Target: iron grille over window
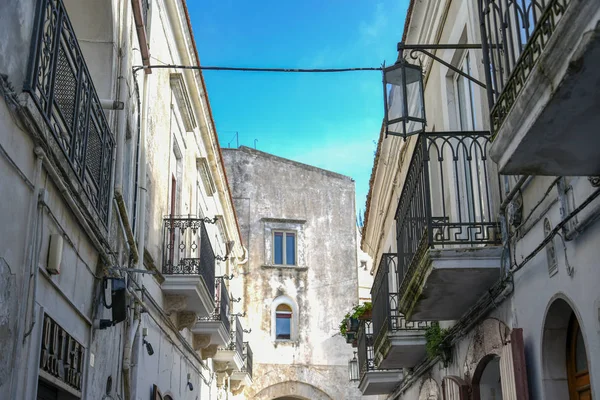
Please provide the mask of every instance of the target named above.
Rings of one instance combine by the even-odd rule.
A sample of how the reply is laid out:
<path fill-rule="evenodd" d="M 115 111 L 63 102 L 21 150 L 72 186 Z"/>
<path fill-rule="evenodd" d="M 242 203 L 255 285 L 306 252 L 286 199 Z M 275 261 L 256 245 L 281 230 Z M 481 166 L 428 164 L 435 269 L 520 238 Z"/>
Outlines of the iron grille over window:
<path fill-rule="evenodd" d="M 215 255 L 206 230 L 205 224 L 202 219 L 196 218 L 177 217 L 173 216 L 164 218 L 163 241 L 164 245 L 163 258 L 163 274 L 170 275 L 176 274 L 197 275 L 202 276 L 209 292 L 214 299 L 215 293 Z"/>
<path fill-rule="evenodd" d="M 372 324 L 371 320 L 362 320 L 360 324 L 357 336 L 358 348 L 358 357 L 360 380 L 366 372 L 375 370 L 374 359 L 373 334 Z"/>
<path fill-rule="evenodd" d="M 115 143 L 75 34 L 64 6 L 61 0 L 39 0 L 32 42 L 29 65 L 24 90 L 29 92 L 59 147 L 70 164 L 81 183 L 88 198 L 103 223 L 107 225 L 110 206 L 110 187 L 112 171 L 112 160 Z"/>
<path fill-rule="evenodd" d="M 236 326 L 235 335 L 235 350 L 242 359 L 243 356 L 243 330 L 241 322 L 239 318 L 240 317 L 236 317 L 235 326 Z"/>
<path fill-rule="evenodd" d="M 252 377 L 253 355 L 249 342 L 244 342 L 245 358 L 245 369 L 249 376 L 250 376 L 251 379 Z"/>
<path fill-rule="evenodd" d="M 224 325 L 228 333 L 230 332 L 230 326 L 229 313 L 230 301 L 228 291 L 224 281 L 223 277 L 219 277 L 216 281 L 216 287 L 217 299 L 216 303 L 215 318 L 221 321 Z"/>

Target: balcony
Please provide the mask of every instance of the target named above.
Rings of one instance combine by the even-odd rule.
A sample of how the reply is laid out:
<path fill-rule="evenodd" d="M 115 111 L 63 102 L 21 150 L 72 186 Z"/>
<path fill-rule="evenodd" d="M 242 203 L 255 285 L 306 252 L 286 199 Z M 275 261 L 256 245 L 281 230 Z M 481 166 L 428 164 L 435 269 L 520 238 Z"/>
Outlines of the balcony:
<path fill-rule="evenodd" d="M 234 371 L 243 369 L 245 366 L 243 350 L 244 349 L 243 334 L 243 330 L 240 319 L 236 315 L 235 324 L 235 330 L 231 333 L 229 342 L 222 347 L 218 348 L 213 358 L 213 361 L 228 365 L 226 366 Z"/>
<path fill-rule="evenodd" d="M 494 216 L 498 207 L 494 200 L 499 199 L 497 176 L 491 173 L 487 153 L 490 136 L 479 134 L 452 135 L 428 133 L 418 136 L 395 215 L 398 253 L 397 272 L 391 273 L 400 284 L 396 298 L 390 298 L 391 317 L 404 313 L 407 320 L 437 321 L 458 319 L 487 291 L 500 276 L 501 236 Z M 377 281 L 381 287 L 385 281 L 385 275 L 381 275 Z M 379 301 L 384 304 L 385 293 L 381 292 Z M 378 322 L 373 319 L 377 333 Z M 382 269 L 379 274 L 386 274 Z"/>
<path fill-rule="evenodd" d="M 243 342 L 243 349 L 244 367 L 238 371 L 234 371 L 231 376 L 232 386 L 236 386 L 238 390 L 242 387 L 246 387 L 252 384 L 252 370 L 253 354 L 250 346 L 248 342 Z"/>
<path fill-rule="evenodd" d="M 600 62 L 600 1 L 553 0 L 545 1 L 479 0 L 480 18 L 484 61 L 490 107 L 491 127 L 494 134 L 494 143 L 490 150 L 491 158 L 499 164 L 500 172 L 506 174 L 557 175 L 561 176 L 600 175 L 600 159 L 596 156 L 600 138 L 597 134 L 600 123 L 600 93 L 597 89 L 600 85 L 600 76 L 596 67 Z"/>
<path fill-rule="evenodd" d="M 201 350 L 203 358 L 208 358 L 208 354 L 213 354 L 216 349 L 225 345 L 229 342 L 231 330 L 230 323 L 230 300 L 228 291 L 223 277 L 217 277 L 215 283 L 215 302 L 216 306 L 213 312 L 207 317 L 198 317 L 197 323 L 190 329 L 194 335 L 194 346 L 195 350 Z"/>
<path fill-rule="evenodd" d="M 30 57 L 24 91 L 29 93 L 47 129 L 51 134 L 44 137 L 50 150 L 59 161 L 60 166 L 72 184 L 76 193 L 82 193 L 81 200 L 91 214 L 106 229 L 108 225 L 112 174 L 112 163 L 115 141 L 110 129 L 89 71 L 65 7 L 61 0 L 38 0 L 34 33 L 32 37 Z"/>
<path fill-rule="evenodd" d="M 371 395 L 388 394 L 392 392 L 402 378 L 402 373 L 399 369 L 386 370 L 376 368 L 374 363 L 373 330 L 371 320 L 362 320 L 358 332 L 358 357 L 360 377 L 359 385 L 359 389 L 363 395 Z"/>
<path fill-rule="evenodd" d="M 375 277 L 371 293 L 373 302 L 372 325 L 374 340 L 374 352 L 375 366 L 379 369 L 402 368 L 412 368 L 425 357 L 425 329 L 430 326 L 430 322 L 420 321 L 407 321 L 403 314 L 399 312 L 398 303 L 399 296 L 398 289 L 400 276 L 398 272 L 397 254 L 383 254 Z"/>
<path fill-rule="evenodd" d="M 164 293 L 169 296 L 174 296 L 183 303 L 183 310 L 194 313 L 200 317 L 209 317 L 215 308 L 215 255 L 206 230 L 204 219 L 188 217 L 181 217 L 169 216 L 164 219 L 163 240 L 164 245 L 162 271 L 165 279 L 161 286 Z"/>

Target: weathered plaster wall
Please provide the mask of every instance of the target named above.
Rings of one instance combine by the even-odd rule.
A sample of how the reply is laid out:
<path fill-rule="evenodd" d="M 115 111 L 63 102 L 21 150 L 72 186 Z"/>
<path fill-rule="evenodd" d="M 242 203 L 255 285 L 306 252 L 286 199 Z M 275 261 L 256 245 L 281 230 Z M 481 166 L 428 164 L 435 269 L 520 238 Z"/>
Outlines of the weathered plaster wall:
<path fill-rule="evenodd" d="M 254 383 L 246 393 L 249 398 L 275 383 L 298 381 L 312 385 L 335 399 L 349 399 L 359 397 L 360 393 L 347 379 L 347 362 L 352 356 L 352 350 L 338 333 L 339 322 L 347 311 L 357 302 L 357 272 L 356 233 L 354 209 L 354 183 L 350 178 L 243 147 L 237 150 L 223 149 L 224 156 L 243 233 L 247 238 L 250 257 L 248 267 L 244 272 L 246 322 L 252 330 L 249 336 L 254 348 Z M 278 221 L 302 231 L 303 241 L 299 239 L 298 248 L 300 266 L 274 266 L 270 254 L 271 238 L 268 227 Z M 271 302 L 280 295 L 290 296 L 298 305 L 298 337 L 292 341 L 272 341 Z"/>
<path fill-rule="evenodd" d="M 99 268 L 98 250 L 64 198 L 60 189 L 44 169 L 36 177 L 33 132 L 14 114 L 15 106 L 0 96 L 0 201 L 1 236 L 4 244 L 0 247 L 0 346 L 3 350 L 0 359 L 0 391 L 10 398 L 34 398 L 37 385 L 43 312 L 47 313 L 86 348 L 83 366 L 84 398 L 99 398 L 105 391 L 107 378 L 112 377 L 112 396 L 123 396 L 123 348 L 126 336 L 133 336 L 124 323 L 102 330 L 92 329 L 92 322 L 97 319 L 111 319 L 111 312 L 101 304 L 101 278 L 105 272 Z M 149 233 L 146 244 L 160 270 L 162 253 L 162 217 L 167 213 L 169 160 L 173 135 L 178 135 L 185 162 L 181 200 L 183 214 L 195 214 L 200 206 L 205 216 L 223 215 L 228 233 L 222 238 L 214 226 L 208 228 L 216 255 L 225 256 L 225 240 L 236 240 L 236 245 L 230 260 L 218 266 L 217 275 L 224 274 L 241 253 L 241 242 L 236 234 L 233 210 L 224 206 L 228 194 L 217 164 L 215 136 L 207 134 L 207 106 L 195 72 L 186 73 L 186 80 L 198 126 L 194 132 L 182 131 L 180 111 L 173 104 L 168 71 L 162 70 L 151 75 L 138 72 L 140 100 L 143 114 L 142 124 L 146 137 L 139 148 L 148 155 L 148 185 L 138 192 L 138 211 L 140 195 L 148 193 L 146 227 L 135 226 L 138 244 L 141 232 Z M 122 117 L 125 122 L 124 172 L 122 186 L 129 215 L 129 222 L 133 224 L 133 200 L 135 192 L 135 153 L 138 136 L 136 91 L 132 74 L 116 78 L 122 62 L 124 72 L 141 63 L 130 0 L 82 1 L 64 0 L 99 98 L 115 100 L 118 87 L 124 87 L 125 111 L 104 111 L 115 139 L 118 134 L 118 122 Z M 148 275 L 138 280 L 145 286 L 146 311 L 140 325 L 149 329 L 148 340 L 154 347 L 155 355 L 149 356 L 139 339 L 134 346 L 132 381 L 137 382 L 137 399 L 148 398 L 154 382 L 177 398 L 213 398 L 217 397 L 216 380 L 211 378 L 212 364 L 209 359 L 202 366 L 191 349 L 192 335 L 186 328 L 179 334 L 171 328 L 176 316 L 165 317 L 159 313 L 163 300 L 159 281 Z M 21 93 L 27 69 L 37 0 L 18 1 L 6 0 L 0 7 L 0 73 L 6 75 L 23 106 L 28 96 Z M 193 64 L 193 52 L 181 1 L 171 2 L 153 1 L 151 46 L 154 56 L 180 64 Z M 102 249 L 115 255 L 113 266 L 128 266 L 127 247 L 114 203 L 111 198 L 110 222 L 105 230 L 107 246 Z M 213 197 L 197 191 L 198 176 L 195 158 L 200 155 L 209 158 L 218 190 Z M 60 275 L 49 275 L 46 268 L 50 234 L 62 234 L 64 241 Z M 38 203 L 33 188 L 38 183 L 45 191 L 44 204 Z M 35 295 L 33 324 L 30 323 L 27 300 Z M 30 277 L 30 264 L 38 276 L 35 292 Z M 52 135 L 38 118 L 41 129 L 36 135 Z M 187 389 L 187 373 L 191 374 L 194 391 Z M 149 306 L 149 293 L 160 308 Z M 140 354 L 141 362 L 135 366 L 135 354 Z M 23 334 L 32 328 L 23 345 Z M 70 193 L 76 198 L 85 196 L 81 193 Z"/>

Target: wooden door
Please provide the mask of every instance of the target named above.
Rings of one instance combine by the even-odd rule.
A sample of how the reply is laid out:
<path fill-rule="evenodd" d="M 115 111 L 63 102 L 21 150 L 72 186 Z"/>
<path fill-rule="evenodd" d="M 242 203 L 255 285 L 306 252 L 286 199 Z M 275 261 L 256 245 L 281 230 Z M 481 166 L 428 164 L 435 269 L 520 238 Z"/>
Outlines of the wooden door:
<path fill-rule="evenodd" d="M 37 400 L 57 400 L 58 398 L 58 390 L 54 387 L 40 380 L 38 383 Z"/>
<path fill-rule="evenodd" d="M 581 330 L 577 319 L 573 313 L 569 325 L 569 330 L 567 342 L 567 369 L 570 399 L 573 400 L 592 400 L 590 382 L 590 375 L 588 367 L 586 348 Z"/>

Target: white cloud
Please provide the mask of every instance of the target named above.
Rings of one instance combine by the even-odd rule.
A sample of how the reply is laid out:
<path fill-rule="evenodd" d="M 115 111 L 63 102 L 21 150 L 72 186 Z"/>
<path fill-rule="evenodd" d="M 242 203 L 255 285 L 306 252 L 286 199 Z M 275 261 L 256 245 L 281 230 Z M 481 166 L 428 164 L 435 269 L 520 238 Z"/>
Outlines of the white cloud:
<path fill-rule="evenodd" d="M 361 21 L 359 25 L 359 29 L 361 36 L 361 40 L 367 43 L 375 42 L 384 31 L 388 23 L 388 19 L 383 3 L 378 3 L 374 12 L 371 18 L 367 21 Z"/>

